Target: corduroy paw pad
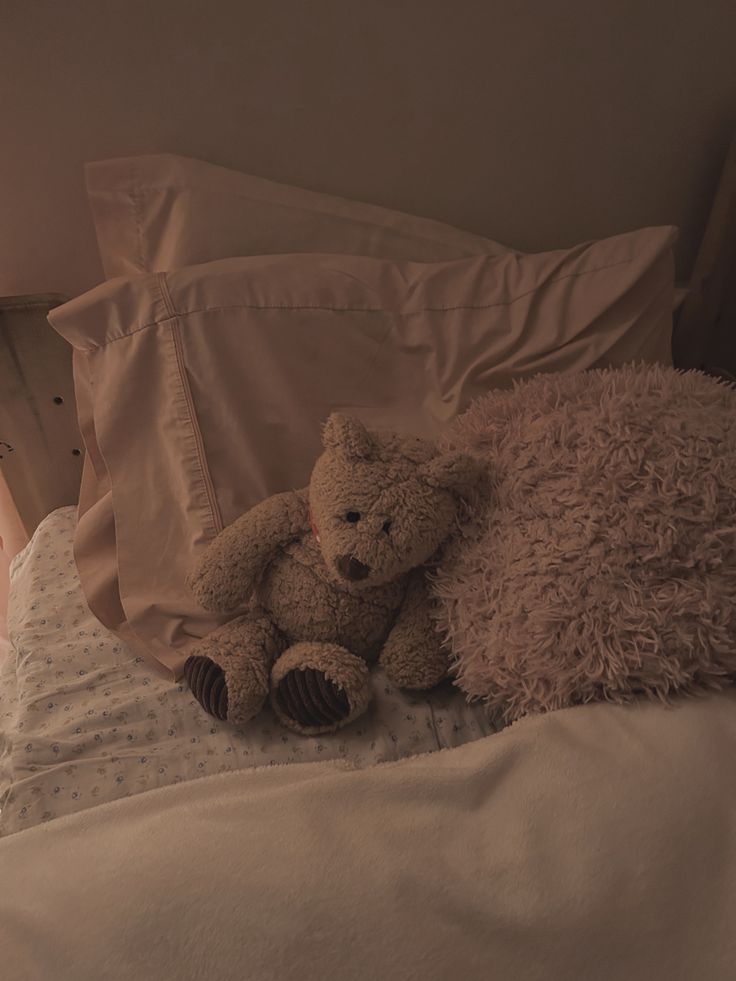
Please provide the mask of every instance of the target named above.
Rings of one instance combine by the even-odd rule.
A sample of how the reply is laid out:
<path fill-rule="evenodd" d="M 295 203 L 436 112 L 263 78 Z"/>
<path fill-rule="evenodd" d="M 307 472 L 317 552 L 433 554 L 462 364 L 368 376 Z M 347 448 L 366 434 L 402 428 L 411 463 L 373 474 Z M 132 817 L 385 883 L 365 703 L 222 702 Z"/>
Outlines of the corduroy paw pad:
<path fill-rule="evenodd" d="M 228 692 L 223 670 L 209 658 L 204 656 L 193 655 L 188 658 L 184 667 L 184 675 L 194 696 L 207 712 L 222 721 L 227 720 L 228 710 Z"/>
<path fill-rule="evenodd" d="M 280 711 L 305 728 L 334 725 L 347 717 L 351 710 L 349 701 L 346 693 L 326 677 L 322 671 L 312 668 L 292 670 L 285 675 L 277 685 L 275 695 Z"/>

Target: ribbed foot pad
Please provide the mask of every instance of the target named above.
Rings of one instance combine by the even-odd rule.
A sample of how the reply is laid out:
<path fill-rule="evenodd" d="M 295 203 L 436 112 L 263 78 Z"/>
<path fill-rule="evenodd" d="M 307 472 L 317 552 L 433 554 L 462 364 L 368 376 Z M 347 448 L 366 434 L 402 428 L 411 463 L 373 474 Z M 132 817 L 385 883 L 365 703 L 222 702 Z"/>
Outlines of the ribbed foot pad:
<path fill-rule="evenodd" d="M 192 655 L 187 660 L 184 667 L 184 675 L 194 696 L 203 708 L 210 714 L 222 721 L 227 720 L 228 708 L 228 692 L 223 670 L 206 656 Z"/>
<path fill-rule="evenodd" d="M 277 685 L 275 696 L 280 710 L 299 725 L 305 728 L 332 726 L 346 718 L 350 714 L 351 708 L 347 695 L 320 671 L 312 668 L 290 670 Z"/>

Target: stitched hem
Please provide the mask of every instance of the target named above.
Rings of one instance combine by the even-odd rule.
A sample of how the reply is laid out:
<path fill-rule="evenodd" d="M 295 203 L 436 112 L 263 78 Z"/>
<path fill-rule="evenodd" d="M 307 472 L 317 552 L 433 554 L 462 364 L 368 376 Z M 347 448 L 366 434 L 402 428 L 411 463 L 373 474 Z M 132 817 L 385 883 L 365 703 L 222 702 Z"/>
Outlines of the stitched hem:
<path fill-rule="evenodd" d="M 460 310 L 483 310 L 510 305 L 538 291 L 538 286 L 508 299 L 485 304 L 463 304 L 443 306 L 430 306 L 408 310 L 396 310 L 386 307 L 366 307 L 332 306 L 316 304 L 249 304 L 245 303 L 208 307 L 194 308 L 174 314 L 170 298 L 166 302 L 167 316 L 139 326 L 117 337 L 111 338 L 103 343 L 83 350 L 88 351 L 97 349 L 127 338 L 143 330 L 162 324 L 172 319 L 180 319 L 195 314 L 238 309 L 251 310 L 311 310 L 341 313 L 370 313 L 406 317 L 435 312 L 439 313 Z M 630 257 L 611 264 L 570 273 L 545 281 L 545 286 L 561 282 L 565 280 L 629 264 L 633 261 Z M 156 273 L 156 277 L 160 280 L 164 273 Z"/>
<path fill-rule="evenodd" d="M 178 374 L 187 411 L 189 426 L 195 446 L 195 455 L 200 481 L 205 493 L 211 526 L 210 537 L 216 536 L 224 528 L 205 454 L 203 441 L 197 417 L 188 377 L 184 364 L 179 321 L 169 292 L 165 273 L 160 273 L 155 277 L 162 298 L 169 314 L 170 330 L 176 358 Z"/>

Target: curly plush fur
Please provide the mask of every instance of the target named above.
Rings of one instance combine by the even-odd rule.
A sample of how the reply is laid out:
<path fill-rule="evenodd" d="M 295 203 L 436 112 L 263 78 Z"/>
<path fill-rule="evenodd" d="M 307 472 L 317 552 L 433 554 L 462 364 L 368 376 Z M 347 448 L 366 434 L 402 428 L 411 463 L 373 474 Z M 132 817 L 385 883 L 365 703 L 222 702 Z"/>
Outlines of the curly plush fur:
<path fill-rule="evenodd" d="M 208 711 L 242 726 L 260 710 L 268 696 L 277 715 L 290 729 L 309 734 L 333 731 L 357 718 L 369 705 L 368 664 L 379 658 L 389 678 L 402 688 L 429 689 L 447 675 L 449 659 L 433 621 L 424 569 L 455 526 L 461 499 L 471 492 L 483 468 L 474 458 L 461 453 L 442 453 L 429 441 L 387 433 L 370 433 L 356 419 L 336 414 L 329 418 L 324 431 L 324 453 L 317 459 L 308 489 L 273 496 L 247 512 L 210 544 L 188 582 L 198 600 L 207 610 L 237 611 L 250 596 L 250 608 L 207 637 L 187 661 L 186 673 L 194 694 Z"/>
<path fill-rule="evenodd" d="M 622 369 L 540 377 L 482 397 L 457 421 L 442 446 L 486 459 L 494 471 L 492 508 L 475 508 L 476 520 L 465 527 L 441 563 L 434 588 L 439 600 L 440 627 L 452 646 L 458 683 L 470 697 L 484 700 L 508 719 L 599 699 L 622 703 L 640 693 L 667 703 L 674 693 L 695 694 L 729 685 L 736 672 L 736 390 L 696 372 L 630 365 Z"/>

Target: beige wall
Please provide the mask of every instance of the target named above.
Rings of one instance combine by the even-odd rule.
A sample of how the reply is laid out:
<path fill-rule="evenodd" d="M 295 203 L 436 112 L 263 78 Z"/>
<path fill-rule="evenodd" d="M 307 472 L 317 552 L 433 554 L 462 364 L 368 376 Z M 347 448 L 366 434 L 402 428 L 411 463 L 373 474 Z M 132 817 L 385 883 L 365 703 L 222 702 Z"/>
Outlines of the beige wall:
<path fill-rule="evenodd" d="M 0 294 L 57 290 L 71 296 L 99 282 L 101 272 L 83 190 L 82 161 L 154 151 L 179 152 L 284 182 L 320 189 L 444 220 L 528 250 L 549 249 L 647 224 L 680 224 L 679 273 L 688 273 L 736 114 L 736 4 L 731 0 L 554 0 L 385 2 L 381 0 L 258 0 L 145 0 L 0 0 Z"/>

